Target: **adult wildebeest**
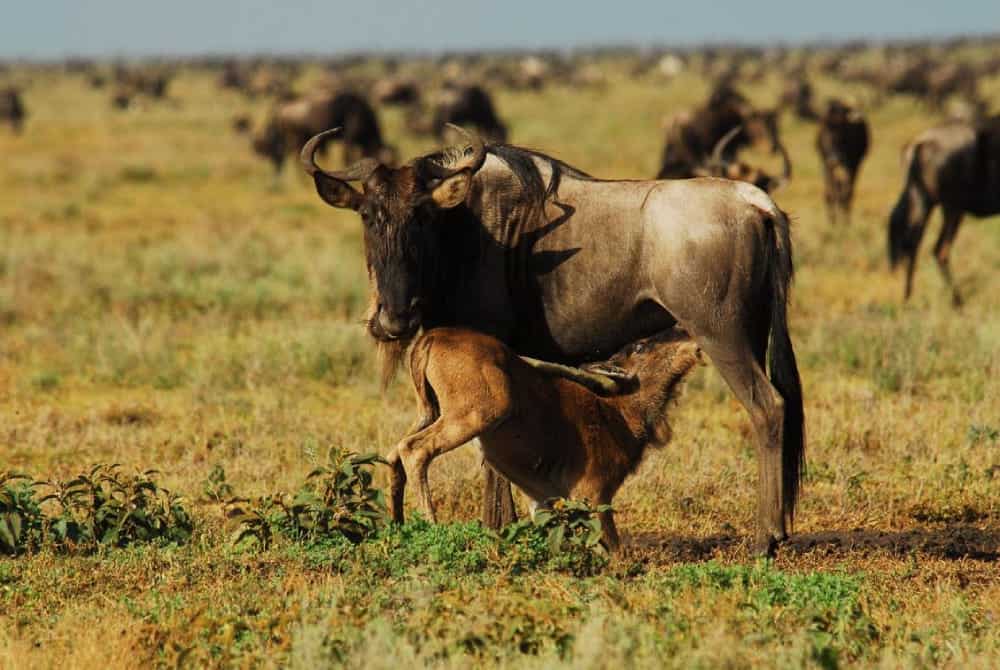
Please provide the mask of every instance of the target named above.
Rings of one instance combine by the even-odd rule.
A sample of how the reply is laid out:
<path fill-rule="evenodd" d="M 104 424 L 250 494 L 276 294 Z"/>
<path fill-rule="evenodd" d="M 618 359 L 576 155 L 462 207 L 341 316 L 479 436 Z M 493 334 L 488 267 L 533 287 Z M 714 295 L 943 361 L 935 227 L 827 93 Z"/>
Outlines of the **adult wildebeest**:
<path fill-rule="evenodd" d="M 680 324 L 707 353 L 750 415 L 760 455 L 756 549 L 769 552 L 784 537 L 795 510 L 804 451 L 803 409 L 800 379 L 785 316 L 793 263 L 788 218 L 763 191 L 749 184 L 727 180 L 601 181 L 548 156 L 507 145 L 486 146 L 477 138 L 469 138 L 470 146 L 422 156 L 394 170 L 369 159 L 337 172 L 317 167 L 314 152 L 333 130 L 310 139 L 300 156 L 321 198 L 331 206 L 357 210 L 363 222 L 367 265 L 377 294 L 368 325 L 370 335 L 399 353 L 420 327 L 458 325 L 496 336 L 519 353 L 564 363 L 600 359 L 629 342 Z M 500 489 L 488 489 L 487 502 L 501 501 Z M 770 381 L 764 372 L 770 337 Z"/>
<path fill-rule="evenodd" d="M 252 144 L 255 152 L 271 161 L 277 174 L 281 172 L 286 154 L 298 152 L 309 138 L 325 129 L 336 126 L 343 128 L 342 140 L 344 147 L 345 162 L 350 162 L 363 157 L 376 158 L 385 163 L 395 163 L 395 149 L 384 142 L 375 111 L 363 97 L 352 92 L 325 92 L 278 105 L 264 126 L 254 134 Z"/>
<path fill-rule="evenodd" d="M 418 420 L 386 459 L 391 468 L 391 508 L 395 521 L 403 522 L 403 494 L 407 478 L 413 478 L 426 518 L 436 520 L 428 483 L 428 469 L 432 460 L 478 437 L 485 460 L 528 495 L 534 508 L 555 497 L 586 499 L 597 505 L 609 505 L 627 476 L 636 470 L 648 446 L 666 446 L 671 436 L 666 409 L 684 377 L 700 361 L 698 346 L 683 333 L 673 328 L 629 346 L 609 361 L 632 379 L 619 394 L 603 398 L 576 381 L 535 368 L 493 337 L 462 328 L 437 328 L 422 334 L 411 347 L 409 368 L 418 400 Z M 619 538 L 611 511 L 600 513 L 605 542 L 610 549 L 618 549 Z"/>
<path fill-rule="evenodd" d="M 934 255 L 941 273 L 952 292 L 953 305 L 961 306 L 962 298 L 952 278 L 949 261 L 951 248 L 964 214 L 982 217 L 1000 214 L 1000 115 L 995 115 L 979 126 L 962 123 L 948 123 L 925 131 L 904 149 L 906 179 L 903 190 L 890 216 L 888 236 L 890 264 L 894 269 L 901 260 L 906 262 L 904 299 L 910 298 L 917 252 L 928 220 L 935 207 L 941 204 L 943 224 L 934 249 Z"/>
<path fill-rule="evenodd" d="M 810 121 L 816 120 L 818 116 L 814 107 L 813 88 L 803 74 L 799 75 L 787 81 L 781 93 L 778 106 L 781 109 L 789 109 L 798 117 L 803 120 Z"/>
<path fill-rule="evenodd" d="M 26 114 L 25 108 L 21 98 L 20 92 L 15 87 L 8 87 L 0 90 L 0 121 L 7 122 L 15 133 L 21 132 Z"/>
<path fill-rule="evenodd" d="M 868 122 L 862 114 L 839 100 L 834 99 L 829 102 L 826 110 L 820 121 L 816 144 L 824 168 L 825 198 L 829 220 L 834 224 L 839 218 L 849 223 L 855 183 L 860 166 L 868 151 L 870 134 Z"/>
<path fill-rule="evenodd" d="M 697 176 L 717 177 L 748 182 L 770 194 L 787 184 L 791 177 L 791 163 L 787 152 L 783 146 L 779 145 L 779 151 L 783 164 L 781 176 L 776 177 L 769 174 L 762 169 L 738 160 L 726 160 L 724 157 L 726 145 L 739 133 L 739 127 L 733 129 L 718 142 L 709 160 L 702 166 L 695 168 L 694 173 Z"/>
<path fill-rule="evenodd" d="M 429 132 L 442 139 L 448 124 L 474 127 L 483 136 L 492 141 L 505 142 L 507 137 L 507 128 L 499 118 L 489 95 L 481 86 L 447 83 L 438 94 L 429 117 L 424 117 L 425 112 L 416 106 L 412 107 L 409 120 L 410 129 L 415 132 Z M 429 123 L 422 119 L 429 118 Z"/>
<path fill-rule="evenodd" d="M 696 110 L 676 114 L 667 124 L 667 135 L 657 179 L 677 179 L 697 176 L 697 169 L 707 163 L 714 147 L 735 128 L 739 131 L 726 143 L 722 158 L 729 162 L 734 161 L 738 152 L 748 145 L 768 141 L 773 154 L 781 153 L 782 147 L 778 134 L 777 112 L 756 110 L 742 95 L 730 86 L 724 85 L 717 88 L 703 107 Z"/>

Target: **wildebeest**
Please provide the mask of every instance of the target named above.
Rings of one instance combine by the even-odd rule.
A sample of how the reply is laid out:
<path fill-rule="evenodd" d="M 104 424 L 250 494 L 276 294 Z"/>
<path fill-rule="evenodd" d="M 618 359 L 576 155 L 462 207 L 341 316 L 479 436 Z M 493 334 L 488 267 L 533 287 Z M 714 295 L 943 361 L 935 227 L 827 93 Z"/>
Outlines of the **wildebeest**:
<path fill-rule="evenodd" d="M 817 116 L 814 106 L 813 89 L 810 83 L 802 76 L 798 76 L 789 80 L 782 91 L 779 103 L 780 108 L 791 110 L 800 119 L 809 121 L 816 120 Z"/>
<path fill-rule="evenodd" d="M 363 97 L 348 91 L 339 93 L 326 92 L 277 105 L 265 125 L 254 134 L 252 144 L 255 152 L 271 161 L 276 172 L 281 172 L 287 153 L 297 153 L 310 137 L 330 127 L 343 127 L 342 137 L 345 161 L 350 162 L 365 157 L 376 158 L 385 163 L 395 163 L 395 149 L 384 142 L 375 111 Z"/>
<path fill-rule="evenodd" d="M 756 549 L 767 553 L 782 539 L 795 512 L 804 452 L 802 389 L 786 319 L 792 255 L 788 218 L 763 191 L 749 184 L 727 180 L 601 181 L 546 155 L 506 145 L 485 146 L 478 137 L 468 137 L 468 145 L 419 157 L 396 169 L 366 159 L 338 172 L 319 168 L 314 153 L 332 131 L 315 136 L 302 148 L 301 159 L 321 198 L 331 206 L 356 210 L 363 221 L 366 260 L 376 297 L 367 326 L 371 335 L 397 357 L 420 327 L 461 326 L 496 336 L 520 354 L 567 363 L 601 359 L 628 343 L 680 324 L 706 352 L 749 413 L 760 454 Z M 498 500 L 511 509 L 509 490 L 488 487 L 488 513 Z M 770 347 L 770 381 L 765 370 L 765 357 Z M 503 519 L 487 513 L 487 522 L 494 526 Z"/>
<path fill-rule="evenodd" d="M 688 336 L 673 329 L 628 346 L 609 361 L 635 380 L 623 393 L 603 398 L 579 383 L 535 369 L 497 339 L 468 329 L 436 328 L 420 336 L 411 347 L 409 367 L 418 402 L 418 419 L 406 436 L 387 456 L 391 472 L 391 508 L 395 521 L 403 522 L 403 494 L 407 478 L 412 478 L 427 519 L 437 520 L 428 485 L 428 468 L 434 459 L 478 437 L 485 461 L 525 492 L 535 508 L 556 497 L 585 499 L 596 505 L 609 505 L 627 476 L 636 470 L 648 446 L 666 446 L 671 436 L 666 410 L 682 379 L 699 361 L 699 348 Z M 608 511 L 600 513 L 606 545 L 615 550 L 619 539 L 612 513 Z"/>
<path fill-rule="evenodd" d="M 739 129 L 725 147 L 722 158 L 732 162 L 739 150 L 753 143 L 768 142 L 773 153 L 781 153 L 781 145 L 778 133 L 776 112 L 757 110 L 738 92 L 727 84 L 717 88 L 703 107 L 693 111 L 677 113 L 668 123 L 668 129 L 658 179 L 672 178 L 676 179 L 697 176 L 697 169 L 707 163 L 713 148 L 733 129 Z"/>
<path fill-rule="evenodd" d="M 417 104 L 420 100 L 420 92 L 416 81 L 409 78 L 397 76 L 389 76 L 376 81 L 372 88 L 372 98 L 378 103 L 384 105 L 410 105 Z"/>
<path fill-rule="evenodd" d="M 861 164 L 867 153 L 870 141 L 869 123 L 860 112 L 839 100 L 835 99 L 829 102 L 826 110 L 820 121 L 816 144 L 823 165 L 825 184 L 825 198 L 829 220 L 834 224 L 839 218 L 849 223 L 855 182 Z"/>
<path fill-rule="evenodd" d="M 951 290 L 954 306 L 961 306 L 962 298 L 953 280 L 949 262 L 951 248 L 964 214 L 982 217 L 1000 214 L 1000 115 L 995 115 L 979 126 L 962 123 L 950 123 L 931 128 L 920 135 L 904 149 L 905 181 L 903 190 L 890 215 L 888 235 L 890 265 L 894 268 L 902 261 L 906 262 L 904 300 L 911 296 L 917 251 L 930 216 L 937 205 L 941 205 L 943 222 L 934 250 L 934 255 L 943 277 Z"/>
<path fill-rule="evenodd" d="M 695 168 L 694 173 L 697 176 L 717 177 L 748 182 L 770 194 L 787 184 L 791 177 L 791 163 L 788 154 L 783 145 L 779 145 L 779 150 L 782 160 L 782 174 L 776 177 L 757 167 L 752 166 L 740 160 L 726 160 L 724 157 L 726 145 L 739 133 L 739 127 L 733 129 L 718 142 L 709 160 L 702 166 Z"/>
<path fill-rule="evenodd" d="M 417 107 L 411 108 L 410 129 L 415 132 L 429 132 L 441 139 L 448 125 L 472 126 L 483 136 L 493 141 L 504 142 L 507 137 L 507 128 L 497 114 L 489 94 L 481 86 L 447 83 L 439 93 L 428 118 L 429 123 L 420 119 L 424 112 Z"/>
<path fill-rule="evenodd" d="M 0 121 L 7 122 L 15 133 L 20 133 L 23 127 L 24 120 L 26 117 L 26 111 L 19 90 L 13 87 L 8 87 L 0 90 Z"/>

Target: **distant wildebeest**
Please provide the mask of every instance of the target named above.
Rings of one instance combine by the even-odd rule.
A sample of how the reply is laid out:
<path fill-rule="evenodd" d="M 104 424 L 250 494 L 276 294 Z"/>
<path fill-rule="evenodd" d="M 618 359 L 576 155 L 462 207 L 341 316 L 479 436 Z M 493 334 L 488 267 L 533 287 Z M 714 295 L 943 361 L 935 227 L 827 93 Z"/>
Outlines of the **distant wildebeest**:
<path fill-rule="evenodd" d="M 870 134 L 868 122 L 860 112 L 839 100 L 834 99 L 829 102 L 826 110 L 820 121 L 816 144 L 823 165 L 825 184 L 825 199 L 830 223 L 836 223 L 839 218 L 845 222 L 849 222 L 855 184 L 858 172 L 869 148 Z"/>
<path fill-rule="evenodd" d="M 443 137 L 448 124 L 473 127 L 483 136 L 492 141 L 505 142 L 507 137 L 507 128 L 497 114 L 489 94 L 481 86 L 450 83 L 444 86 L 438 95 L 429 116 L 421 118 L 425 113 L 417 107 L 412 108 L 409 125 L 411 131 L 432 133 L 439 138 Z"/>
<path fill-rule="evenodd" d="M 436 328 L 420 336 L 411 347 L 409 367 L 418 403 L 418 420 L 387 457 L 391 473 L 391 507 L 394 520 L 403 522 L 403 497 L 406 480 L 413 479 L 423 511 L 429 520 L 437 521 L 428 483 L 428 466 L 438 457 L 478 437 L 484 460 L 521 489 L 537 508 L 553 497 L 584 499 L 596 505 L 609 505 L 626 478 L 637 469 L 648 447 L 665 446 L 672 437 L 666 411 L 683 378 L 700 360 L 697 344 L 675 328 L 628 346 L 608 362 L 631 378 L 618 394 L 604 398 L 572 378 L 531 365 L 494 337 L 466 329 Z M 611 511 L 600 513 L 605 543 L 611 549 L 618 549 L 619 537 Z"/>
<path fill-rule="evenodd" d="M 737 127 L 731 130 L 717 144 L 709 160 L 704 164 L 694 169 L 695 176 L 716 177 L 748 182 L 769 193 L 773 193 L 788 183 L 791 177 L 791 163 L 788 154 L 783 145 L 779 145 L 778 149 L 782 159 L 782 174 L 776 177 L 757 167 L 752 166 L 740 160 L 728 160 L 724 158 L 726 146 L 738 133 L 741 128 Z"/>
<path fill-rule="evenodd" d="M 817 114 L 814 106 L 813 89 L 810 83 L 802 76 L 798 76 L 789 80 L 782 91 L 779 103 L 779 108 L 791 110 L 798 118 L 808 121 L 816 120 Z"/>
<path fill-rule="evenodd" d="M 943 224 L 934 249 L 935 258 L 942 275 L 952 292 L 953 305 L 960 306 L 963 300 L 952 278 L 949 261 L 951 248 L 965 212 L 980 218 L 1000 214 L 1000 115 L 992 117 L 979 126 L 962 123 L 948 123 L 925 131 L 904 149 L 906 176 L 903 190 L 890 216 L 888 236 L 890 265 L 894 268 L 902 261 L 906 262 L 904 300 L 911 296 L 917 252 L 930 215 L 937 205 L 941 205 Z"/>
<path fill-rule="evenodd" d="M 24 120 L 26 117 L 26 111 L 19 90 L 13 87 L 8 87 L 0 90 L 0 122 L 5 122 L 9 124 L 13 132 L 20 133 L 23 127 Z"/>
<path fill-rule="evenodd" d="M 420 100 L 420 93 L 419 88 L 415 80 L 408 78 L 396 76 L 389 76 L 376 81 L 372 88 L 372 99 L 382 105 L 410 105 L 417 104 Z"/>
<path fill-rule="evenodd" d="M 366 261 L 376 295 L 367 328 L 389 360 L 398 359 L 420 327 L 463 326 L 497 337 L 519 353 L 562 363 L 601 359 L 628 343 L 676 325 L 683 327 L 709 356 L 750 415 L 760 457 L 756 550 L 769 553 L 786 535 L 797 501 L 804 450 L 802 390 L 786 317 L 793 262 L 788 218 L 763 191 L 749 184 L 726 180 L 602 181 L 542 154 L 506 145 L 485 146 L 479 138 L 469 136 L 467 145 L 416 158 L 395 169 L 367 159 L 340 171 L 326 171 L 315 164 L 315 151 L 331 133 L 322 133 L 303 146 L 301 159 L 321 198 L 331 206 L 356 210 L 363 221 Z M 487 471 L 486 522 L 494 527 L 514 514 L 509 486 Z M 770 347 L 770 381 L 765 370 L 765 357 Z"/>
<path fill-rule="evenodd" d="M 658 179 L 676 179 L 696 176 L 698 168 L 706 163 L 717 144 L 733 129 L 739 129 L 733 138 L 727 142 L 722 157 L 731 163 L 741 149 L 751 144 L 767 142 L 775 155 L 782 151 L 777 125 L 777 112 L 757 110 L 739 93 L 729 86 L 720 86 L 711 96 L 707 103 L 697 110 L 678 113 L 669 122 Z"/>
<path fill-rule="evenodd" d="M 375 158 L 386 163 L 395 163 L 395 149 L 384 142 L 375 111 L 363 97 L 352 92 L 327 92 L 276 105 L 265 125 L 254 134 L 252 144 L 255 152 L 271 161 L 277 174 L 281 171 L 287 154 L 296 154 L 310 137 L 330 127 L 343 127 L 341 138 L 344 147 L 345 163 L 365 157 Z"/>

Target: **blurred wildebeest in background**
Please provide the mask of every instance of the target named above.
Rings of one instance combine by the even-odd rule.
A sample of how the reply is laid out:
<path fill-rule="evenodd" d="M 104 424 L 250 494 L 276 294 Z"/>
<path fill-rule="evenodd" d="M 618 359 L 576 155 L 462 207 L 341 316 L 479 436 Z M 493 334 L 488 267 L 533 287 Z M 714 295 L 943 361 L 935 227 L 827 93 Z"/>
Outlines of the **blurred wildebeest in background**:
<path fill-rule="evenodd" d="M 712 151 L 724 137 L 736 128 L 735 134 L 725 143 L 720 158 L 728 162 L 735 162 L 737 151 L 751 144 L 767 142 L 773 154 L 779 154 L 784 152 L 778 133 L 777 113 L 773 110 L 765 111 L 755 109 L 744 96 L 729 85 L 721 85 L 713 92 L 706 104 L 696 110 L 678 113 L 668 121 L 667 136 L 660 168 L 656 178 L 686 178 L 697 176 L 697 170 L 709 162 Z"/>
<path fill-rule="evenodd" d="M 779 101 L 778 109 L 792 111 L 799 119 L 810 121 L 815 120 L 818 116 L 814 107 L 813 88 L 803 74 L 799 74 L 788 80 L 783 89 Z"/>
<path fill-rule="evenodd" d="M 386 164 L 395 164 L 396 150 L 384 141 L 375 111 L 364 98 L 354 92 L 322 92 L 317 94 L 278 104 L 262 128 L 255 133 L 252 142 L 255 152 L 271 161 L 277 173 L 281 171 L 286 155 L 297 153 L 309 138 L 318 133 L 331 128 L 342 128 L 340 139 L 344 147 L 344 158 L 346 162 L 352 162 L 364 157 L 374 158 Z"/>
<path fill-rule="evenodd" d="M 113 107 L 123 110 L 133 106 L 136 100 L 143 97 L 149 100 L 163 100 L 167 98 L 168 87 L 173 76 L 173 72 L 164 68 L 150 65 L 145 67 L 127 67 L 118 63 L 113 69 L 113 77 L 115 84 L 111 94 L 111 103 Z"/>
<path fill-rule="evenodd" d="M 979 218 L 1000 214 L 1000 115 L 995 115 L 978 126 L 962 123 L 948 123 L 925 131 L 904 149 L 906 178 L 903 190 L 890 216 L 888 236 L 890 265 L 894 268 L 902 261 L 906 262 L 904 299 L 910 298 L 918 248 L 929 218 L 936 206 L 941 205 L 943 224 L 933 251 L 942 275 L 952 292 L 953 305 L 960 306 L 963 300 L 952 278 L 949 261 L 951 248 L 964 215 L 968 213 Z"/>
<path fill-rule="evenodd" d="M 20 92 L 17 88 L 11 86 L 0 89 L 0 122 L 5 122 L 9 124 L 13 132 L 20 133 L 23 128 L 23 124 L 27 115 Z"/>
<path fill-rule="evenodd" d="M 438 93 L 429 114 L 419 107 L 411 107 L 407 121 L 410 131 L 425 134 L 432 134 L 442 139 L 448 124 L 468 126 L 474 127 L 483 137 L 495 142 L 505 142 L 508 136 L 506 127 L 497 114 L 490 95 L 481 87 L 477 85 L 447 82 Z"/>
<path fill-rule="evenodd" d="M 418 85 L 415 80 L 405 77 L 391 75 L 376 81 L 372 88 L 372 99 L 379 104 L 388 106 L 397 105 L 414 105 L 420 101 L 420 93 Z"/>
<path fill-rule="evenodd" d="M 729 131 L 717 144 L 707 162 L 694 170 L 695 176 L 704 176 L 730 179 L 751 183 L 768 193 L 772 193 L 787 184 L 791 177 L 791 161 L 783 145 L 779 145 L 779 151 L 782 161 L 782 174 L 776 177 L 767 173 L 763 169 L 751 166 L 742 161 L 724 158 L 726 145 L 735 138 L 741 128 L 737 127 Z"/>
<path fill-rule="evenodd" d="M 830 223 L 836 223 L 839 218 L 849 223 L 855 183 L 859 169 L 867 153 L 870 142 L 869 123 L 859 111 L 837 99 L 832 99 L 829 103 L 820 121 L 816 144 L 824 170 L 826 206 Z"/>

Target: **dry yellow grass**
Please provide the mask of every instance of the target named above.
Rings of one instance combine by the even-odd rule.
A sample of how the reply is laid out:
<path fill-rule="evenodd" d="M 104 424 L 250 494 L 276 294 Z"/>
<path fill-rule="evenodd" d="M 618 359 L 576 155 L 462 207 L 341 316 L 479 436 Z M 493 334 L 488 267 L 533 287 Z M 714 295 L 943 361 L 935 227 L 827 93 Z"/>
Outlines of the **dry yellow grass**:
<path fill-rule="evenodd" d="M 411 421 L 413 402 L 402 379 L 380 394 L 371 349 L 358 322 L 366 295 L 358 221 L 324 206 L 294 169 L 274 184 L 267 166 L 229 128 L 230 117 L 250 106 L 235 94 L 218 92 L 210 74 L 184 71 L 170 90 L 177 103 L 112 113 L 105 93 L 89 90 L 79 77 L 36 71 L 25 97 L 31 115 L 23 137 L 0 133 L 0 469 L 25 470 L 42 477 L 66 477 L 97 461 L 162 470 L 162 484 L 197 499 L 209 471 L 219 463 L 240 495 L 292 489 L 331 446 L 384 453 Z M 651 455 L 616 500 L 620 528 L 633 543 L 605 577 L 586 581 L 550 574 L 454 577 L 416 572 L 387 579 L 331 570 L 289 548 L 247 557 L 228 548 L 224 523 L 214 505 L 196 504 L 200 530 L 193 546 L 67 557 L 48 554 L 0 560 L 0 667 L 122 667 L 175 663 L 312 667 L 330 661 L 366 666 L 423 662 L 467 666 L 465 632 L 482 641 L 478 662 L 510 666 L 676 665 L 686 667 L 825 664 L 817 624 L 793 605 L 755 601 L 765 587 L 708 586 L 696 580 L 663 587 L 687 563 L 748 564 L 756 469 L 745 416 L 713 370 L 698 371 L 675 411 L 673 444 Z M 901 305 L 901 277 L 889 275 L 885 258 L 885 220 L 901 184 L 899 149 L 936 118 L 912 101 L 892 99 L 869 112 L 875 142 L 860 176 L 853 226 L 833 229 L 826 223 L 813 125 L 785 117 L 781 128 L 795 165 L 794 182 L 776 199 L 793 217 L 798 271 L 790 317 L 805 388 L 809 469 L 795 540 L 768 570 L 791 580 L 826 574 L 858 580 L 856 611 L 837 619 L 878 633 L 850 632 L 833 644 L 840 659 L 887 666 L 995 667 L 1000 656 L 1000 570 L 1000 227 L 995 220 L 966 220 L 953 253 L 955 271 L 968 303 L 954 312 L 924 242 L 913 302 Z M 497 104 L 518 144 L 544 150 L 600 177 L 640 177 L 655 174 L 661 148 L 660 117 L 701 100 L 707 86 L 691 74 L 667 84 L 628 80 L 614 69 L 609 89 L 498 93 Z M 441 459 L 431 473 L 444 520 L 470 520 L 478 514 L 480 475 L 472 448 Z M 402 115 L 383 113 L 388 135 L 409 156 L 433 143 L 402 134 Z M 773 79 L 745 90 L 761 104 L 775 100 L 779 82 Z M 819 78 L 818 94 L 862 93 Z M 983 85 L 997 102 L 1000 80 Z M 521 622 L 515 632 L 496 628 L 506 620 Z"/>

